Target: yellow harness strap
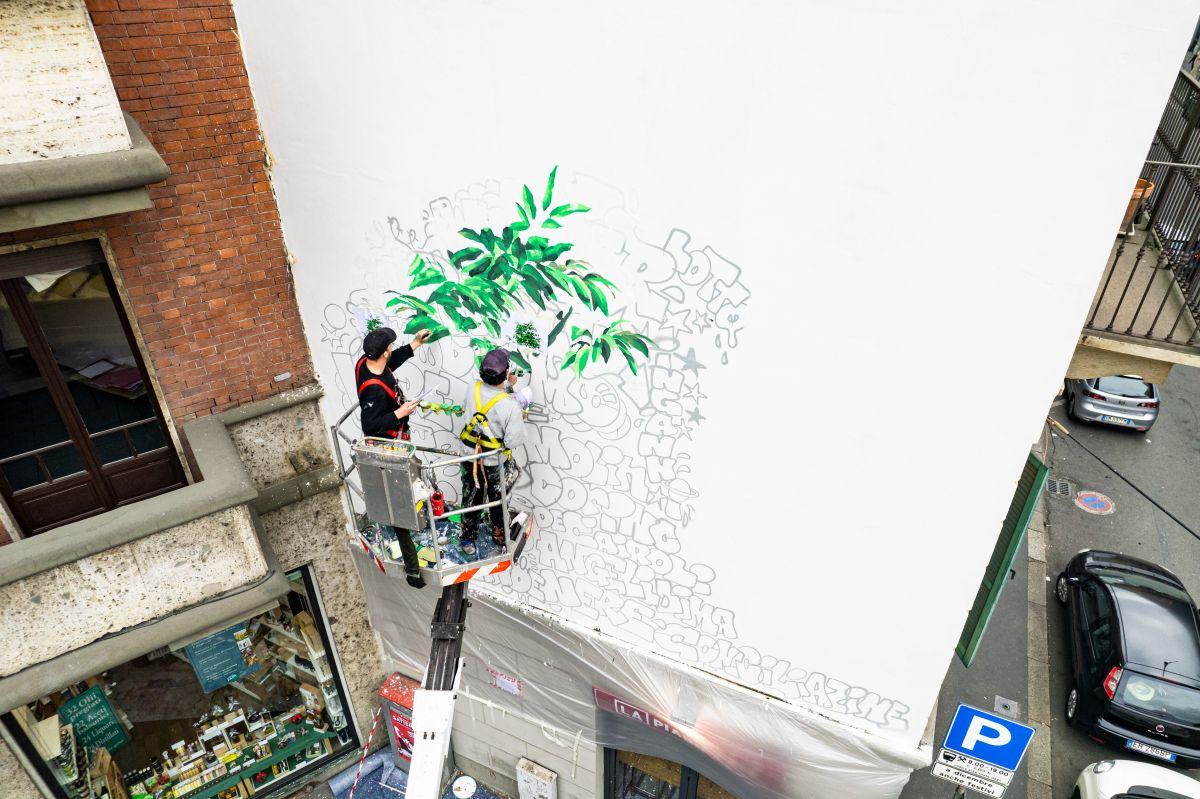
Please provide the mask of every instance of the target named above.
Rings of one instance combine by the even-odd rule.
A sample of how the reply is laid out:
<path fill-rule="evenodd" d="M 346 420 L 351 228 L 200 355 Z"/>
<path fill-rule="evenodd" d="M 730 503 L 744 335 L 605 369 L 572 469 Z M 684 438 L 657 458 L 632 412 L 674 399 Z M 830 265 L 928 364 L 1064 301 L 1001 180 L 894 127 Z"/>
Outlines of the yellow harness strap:
<path fill-rule="evenodd" d="M 477 381 L 475 388 L 475 400 L 477 409 L 460 435 L 460 441 L 485 449 L 503 449 L 505 454 L 511 456 L 511 451 L 505 448 L 502 440 L 495 437 L 490 428 L 486 415 L 500 400 L 508 397 L 507 392 L 500 392 L 489 400 L 486 404 L 482 404 L 481 389 L 483 381 Z"/>

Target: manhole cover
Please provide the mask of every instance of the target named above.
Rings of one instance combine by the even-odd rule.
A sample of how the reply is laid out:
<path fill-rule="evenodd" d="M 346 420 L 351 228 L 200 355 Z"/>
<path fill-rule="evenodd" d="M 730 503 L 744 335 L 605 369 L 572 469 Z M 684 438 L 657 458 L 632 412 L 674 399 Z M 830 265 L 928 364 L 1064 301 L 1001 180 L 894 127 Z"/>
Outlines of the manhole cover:
<path fill-rule="evenodd" d="M 1074 493 L 1070 482 L 1064 479 L 1051 478 L 1046 481 L 1046 492 L 1054 496 L 1065 497 L 1072 497 Z"/>

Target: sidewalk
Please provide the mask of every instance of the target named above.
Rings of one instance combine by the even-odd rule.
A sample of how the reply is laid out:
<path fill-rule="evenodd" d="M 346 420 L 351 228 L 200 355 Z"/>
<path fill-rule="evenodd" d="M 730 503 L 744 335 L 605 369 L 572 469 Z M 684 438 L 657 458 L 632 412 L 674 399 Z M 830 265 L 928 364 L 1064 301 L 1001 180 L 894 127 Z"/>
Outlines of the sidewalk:
<path fill-rule="evenodd" d="M 1046 551 L 1047 529 L 1043 498 L 1034 512 L 1024 544 L 998 602 L 972 666 L 968 668 L 953 654 L 938 700 L 933 741 L 935 758 L 959 703 L 1013 717 L 1038 728 L 1029 751 L 1005 793 L 1005 799 L 1052 799 L 1051 753 L 1046 614 Z M 954 797 L 955 785 L 933 776 L 928 768 L 914 772 L 900 799 L 930 799 Z M 1044 461 L 1047 433 L 1032 452 Z M 1010 710 L 1000 708 L 1005 699 Z"/>
<path fill-rule="evenodd" d="M 404 799 L 408 773 L 394 767 L 388 757 L 390 750 L 386 747 L 376 752 L 384 756 L 370 758 L 354 791 L 354 799 Z M 292 794 L 288 799 L 348 799 L 353 778 L 358 769 L 357 761 L 354 765 L 330 779 L 309 785 Z M 494 791 L 480 783 L 470 799 L 508 799 L 507 795 Z M 336 794 L 330 787 L 330 783 L 344 787 Z M 451 790 L 447 789 L 444 799 L 455 799 Z M 462 774 L 456 772 L 456 778 Z"/>

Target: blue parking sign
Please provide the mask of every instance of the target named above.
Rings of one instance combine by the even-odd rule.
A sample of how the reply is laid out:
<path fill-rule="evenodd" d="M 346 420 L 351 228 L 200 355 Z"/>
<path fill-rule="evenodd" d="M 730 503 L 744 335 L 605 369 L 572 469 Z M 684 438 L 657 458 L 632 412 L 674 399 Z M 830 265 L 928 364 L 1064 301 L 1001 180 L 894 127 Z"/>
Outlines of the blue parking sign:
<path fill-rule="evenodd" d="M 1033 727 L 960 703 L 948 731 L 943 746 L 948 749 L 1009 771 L 1015 771 L 1022 759 L 1035 732 Z"/>

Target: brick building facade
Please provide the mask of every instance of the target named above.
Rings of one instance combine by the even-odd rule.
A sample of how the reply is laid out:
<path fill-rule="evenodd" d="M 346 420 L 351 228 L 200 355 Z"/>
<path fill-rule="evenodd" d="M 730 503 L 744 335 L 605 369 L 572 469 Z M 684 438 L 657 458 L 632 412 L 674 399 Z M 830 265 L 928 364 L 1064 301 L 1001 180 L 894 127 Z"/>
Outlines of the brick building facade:
<path fill-rule="evenodd" d="M 154 405 L 180 480 L 174 485 L 31 530 L 19 522 L 9 477 L 0 509 L 0 599 L 11 622 L 0 635 L 0 738 L 0 782 L 22 796 L 62 796 L 29 742 L 16 732 L 15 716 L 110 680 L 101 675 L 169 649 L 240 622 L 275 639 L 266 625 L 288 617 L 299 630 L 304 605 L 315 619 L 309 643 L 319 703 L 329 713 L 332 742 L 320 768 L 330 769 L 351 758 L 370 723 L 372 695 L 382 679 L 381 660 L 345 537 L 346 519 L 326 427 L 315 402 L 320 395 L 295 299 L 288 253 L 269 176 L 270 155 L 260 131 L 230 3 L 174 0 L 19 0 L 0 11 L 0 38 L 42 37 L 0 69 L 9 86 L 33 85 L 25 112 L 0 115 L 0 135 L 17 145 L 1 151 L 0 238 L 0 399 L 27 391 L 11 367 L 17 355 L 29 375 L 28 353 L 13 343 L 13 315 L 25 333 L 38 327 L 32 309 L 43 285 L 34 283 L 27 301 L 22 274 L 59 275 L 58 266 L 27 266 L 41 254 L 90 247 L 89 268 L 105 280 L 147 384 L 139 395 Z M 75 116 L 80 137 L 97 129 L 99 145 L 63 146 L 73 133 L 70 111 L 52 132 L 44 129 L 51 109 L 81 101 L 61 94 L 83 84 L 90 62 L 41 64 L 38 53 L 70 58 L 82 42 L 100 48 L 92 66 L 100 78 L 90 115 Z M 65 366 L 56 346 L 43 346 L 38 368 L 74 392 L 83 369 Z M 42 98 L 35 85 L 43 72 L 80 72 Z M 84 592 L 85 600 L 42 602 L 66 584 Z M 127 733 L 135 740 L 158 722 L 134 720 Z M 77 424 L 75 445 L 100 435 Z M 117 140 L 133 141 L 133 150 L 107 152 Z M 0 453 L 0 468 L 12 461 L 12 453 Z M 49 483 L 58 478 L 39 461 Z M 71 398 L 60 389 L 59 410 Z"/>
<path fill-rule="evenodd" d="M 268 175 L 268 153 L 258 125 L 230 2 L 197 3 L 184 0 L 90 0 L 87 5 L 122 108 L 132 114 L 172 171 L 166 181 L 148 187 L 155 208 L 121 215 L 0 235 L 0 247 L 97 231 L 104 234 L 159 380 L 166 406 L 178 422 L 209 414 L 312 381 L 312 371 L 293 294 L 286 250 Z"/>
<path fill-rule="evenodd" d="M 313 375 L 294 296 L 278 212 L 267 173 L 269 156 L 259 128 L 230 3 L 93 0 L 87 6 L 122 108 L 133 116 L 172 172 L 166 180 L 148 187 L 153 209 L 0 234 L 0 251 L 29 243 L 63 241 L 100 233 L 137 332 L 153 369 L 166 412 L 177 424 L 309 383 Z M 0 544 L 10 539 L 0 520 Z"/>

